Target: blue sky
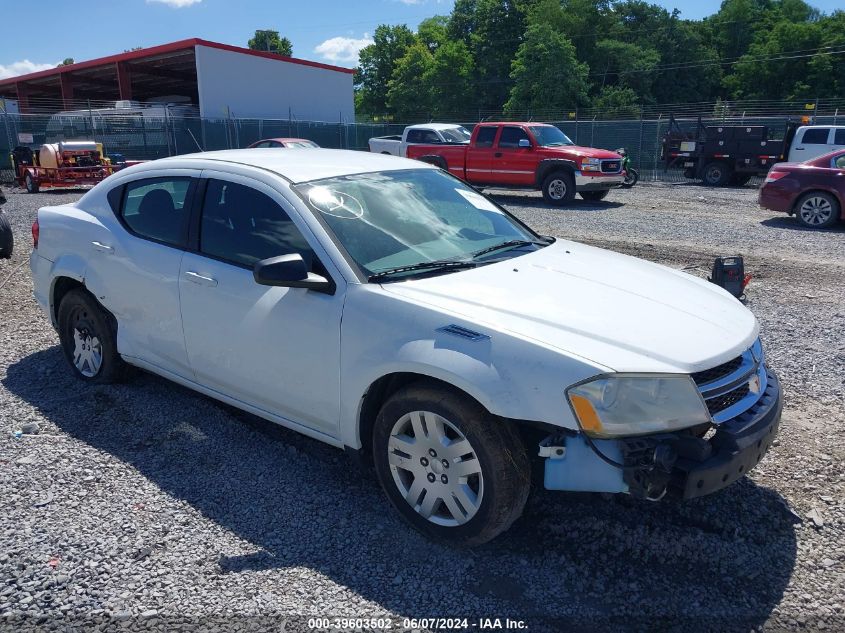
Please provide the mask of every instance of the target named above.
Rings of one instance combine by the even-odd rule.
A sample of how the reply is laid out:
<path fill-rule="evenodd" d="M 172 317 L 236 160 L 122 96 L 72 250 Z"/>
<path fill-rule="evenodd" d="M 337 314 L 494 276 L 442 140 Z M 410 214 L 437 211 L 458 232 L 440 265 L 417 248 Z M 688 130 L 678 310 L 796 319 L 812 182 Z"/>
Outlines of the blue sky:
<path fill-rule="evenodd" d="M 454 0 L 88 0 L 82 3 L 63 0 L 42 0 L 38 3 L 8 2 L 2 11 L 4 24 L 22 27 L 6 28 L 0 41 L 0 79 L 54 66 L 68 56 L 80 61 L 113 54 L 138 46 L 150 46 L 193 37 L 244 46 L 256 29 L 276 29 L 293 41 L 294 56 L 354 67 L 358 50 L 366 43 L 379 23 L 405 23 L 414 28 L 425 16 L 450 13 Z M 657 0 L 663 7 L 680 9 L 684 18 L 698 19 L 717 11 L 721 0 Z M 843 0 L 815 0 L 810 3 L 824 11 L 831 11 Z M 43 11 L 50 17 L 43 22 L 33 22 L 33 16 Z"/>

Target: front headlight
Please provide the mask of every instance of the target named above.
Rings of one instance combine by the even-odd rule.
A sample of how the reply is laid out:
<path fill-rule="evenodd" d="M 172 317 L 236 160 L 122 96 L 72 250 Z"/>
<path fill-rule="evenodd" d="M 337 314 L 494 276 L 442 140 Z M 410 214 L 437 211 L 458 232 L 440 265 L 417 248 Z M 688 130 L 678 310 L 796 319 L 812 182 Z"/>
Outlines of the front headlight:
<path fill-rule="evenodd" d="M 597 378 L 568 389 L 567 396 L 581 428 L 587 434 L 594 437 L 613 437 L 638 435 L 682 429 L 709 422 L 711 418 L 702 397 L 690 376 L 666 374 L 614 374 Z"/>
<path fill-rule="evenodd" d="M 581 162 L 581 171 L 601 171 L 601 163 L 600 159 L 596 158 L 583 158 Z"/>

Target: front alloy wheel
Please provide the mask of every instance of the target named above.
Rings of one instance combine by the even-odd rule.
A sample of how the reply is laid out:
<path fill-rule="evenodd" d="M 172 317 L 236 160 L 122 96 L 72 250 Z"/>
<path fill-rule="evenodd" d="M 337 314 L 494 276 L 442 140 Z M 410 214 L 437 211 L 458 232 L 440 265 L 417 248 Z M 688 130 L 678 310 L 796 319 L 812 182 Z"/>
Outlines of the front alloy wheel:
<path fill-rule="evenodd" d="M 379 482 L 391 503 L 404 519 L 421 532 L 432 538 L 457 545 L 470 546 L 487 542 L 508 528 L 522 513 L 530 486 L 530 472 L 528 459 L 523 442 L 513 423 L 490 415 L 479 403 L 460 392 L 441 384 L 423 380 L 401 388 L 385 402 L 375 422 L 372 441 L 373 459 Z"/>
<path fill-rule="evenodd" d="M 401 417 L 395 424 L 388 442 L 389 463 L 394 483 L 409 505 L 423 518 L 437 525 L 454 526 L 465 523 L 474 517 L 483 499 L 484 483 L 481 467 L 475 452 L 468 440 L 453 424 L 438 414 L 427 411 L 413 411 Z"/>

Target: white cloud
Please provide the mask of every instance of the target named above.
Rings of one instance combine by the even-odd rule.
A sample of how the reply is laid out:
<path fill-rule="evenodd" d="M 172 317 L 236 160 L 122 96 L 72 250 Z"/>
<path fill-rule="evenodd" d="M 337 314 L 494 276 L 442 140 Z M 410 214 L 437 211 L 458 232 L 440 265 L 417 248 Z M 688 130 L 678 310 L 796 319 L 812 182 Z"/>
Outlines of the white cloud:
<path fill-rule="evenodd" d="M 359 52 L 365 47 L 373 43 L 373 40 L 366 32 L 363 37 L 359 39 L 338 36 L 324 41 L 315 48 L 315 52 L 325 59 L 330 61 L 347 63 L 352 62 L 357 63 Z"/>
<path fill-rule="evenodd" d="M 190 6 L 202 2 L 202 0 L 145 0 L 149 3 L 158 3 L 165 4 L 173 8 L 181 8 Z"/>
<path fill-rule="evenodd" d="M 25 59 L 25 60 L 14 62 L 8 65 L 4 65 L 0 64 L 0 79 L 3 79 L 50 69 L 56 67 L 59 63 L 35 63 Z"/>

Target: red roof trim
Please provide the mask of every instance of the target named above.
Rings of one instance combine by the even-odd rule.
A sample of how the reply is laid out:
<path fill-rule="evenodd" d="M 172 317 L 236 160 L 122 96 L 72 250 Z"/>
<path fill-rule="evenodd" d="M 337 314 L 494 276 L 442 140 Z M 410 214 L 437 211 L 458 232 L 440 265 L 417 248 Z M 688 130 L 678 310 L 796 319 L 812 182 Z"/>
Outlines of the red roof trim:
<path fill-rule="evenodd" d="M 0 86 L 7 86 L 22 82 L 34 80 L 116 63 L 130 61 L 202 46 L 243 54 L 350 74 L 354 73 L 353 69 L 346 68 L 293 57 L 287 57 L 268 52 L 251 50 L 246 48 L 204 40 L 199 38 L 192 38 L 161 45 L 95 59 L 19 76 L 0 80 Z"/>

